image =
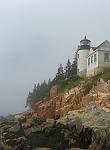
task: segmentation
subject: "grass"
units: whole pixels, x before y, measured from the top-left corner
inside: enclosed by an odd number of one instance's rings
[[[82,78],[79,77],[79,76],[75,76],[73,77],[68,79],[62,80],[58,80],[56,83],[56,84],[58,88],[59,93],[63,93],[67,90],[69,90],[74,87],[78,86],[78,85],[82,79]]]
[[[100,73],[93,77],[91,78],[93,79],[97,81],[99,81],[97,80],[101,78],[105,81],[106,81],[110,80],[110,68],[107,68],[103,70],[103,73]]]

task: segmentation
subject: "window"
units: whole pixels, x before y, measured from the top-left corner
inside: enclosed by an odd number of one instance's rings
[[[90,64],[90,58],[88,58],[88,67]]]
[[[104,53],[104,62],[109,62],[109,53]]]
[[[79,54],[77,56],[79,59]]]
[[[96,55],[96,54],[94,54],[94,62],[96,62],[96,58],[97,60]]]
[[[93,56],[91,56],[91,63],[93,63]]]

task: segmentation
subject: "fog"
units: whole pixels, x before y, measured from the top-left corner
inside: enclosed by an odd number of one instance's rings
[[[0,3],[0,115],[13,113],[17,113],[25,110],[26,97],[27,97],[29,91],[32,90],[34,83],[42,82],[44,79],[47,80],[54,77],[58,67],[61,62],[64,66],[68,58],[73,59],[75,50],[76,50],[80,40],[86,35],[88,39],[92,40],[92,46],[97,45],[106,40],[110,40],[110,0],[2,0]]]

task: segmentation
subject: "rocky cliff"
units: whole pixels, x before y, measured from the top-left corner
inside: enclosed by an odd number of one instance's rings
[[[82,107],[82,103],[83,93],[80,88],[74,88],[62,95],[58,95],[54,97],[51,97],[40,102],[35,105],[32,113],[35,115],[36,113],[36,117],[42,118],[44,119],[48,118],[52,118],[56,119],[61,118],[61,117],[66,115],[69,111],[74,110],[80,109]]]
[[[80,83],[80,85],[68,91],[61,95],[57,94],[57,90],[54,86],[53,91],[51,89],[51,97],[40,102],[36,104],[34,108],[20,114],[6,118],[1,118],[0,126],[1,132],[1,142],[2,148],[7,149],[21,150],[28,150],[38,148],[43,149],[43,147],[47,147],[47,148],[55,150],[73,149],[78,149],[101,150],[110,150],[110,91],[110,82],[104,82],[102,79],[98,82],[94,84],[92,80],[89,79]]]
[[[35,105],[31,112],[32,113],[34,117],[43,119],[50,118],[56,119],[60,118],[64,116],[70,111],[77,110],[90,104],[95,104],[93,105],[101,106],[105,109],[109,111],[110,105],[109,101],[110,97],[110,82],[104,82],[103,79],[99,79],[101,80],[94,85],[94,81],[90,79],[87,79],[83,81],[78,86],[67,91],[66,90],[64,94],[58,94],[56,87],[52,87],[51,91],[50,92],[50,98],[45,99],[41,101]],[[92,88],[89,90],[87,89]]]
[[[1,121],[2,122],[0,126],[2,130],[2,140],[4,149],[6,149],[6,145],[7,145],[7,149],[20,150],[28,150],[38,148],[42,149],[44,147],[51,148],[49,149],[55,150],[74,149],[76,148],[92,150],[109,150],[110,148],[110,114],[109,112],[105,112],[101,107],[93,106],[88,106],[88,107],[75,111],[67,112],[69,113],[65,116],[57,120],[53,119],[39,120],[41,119],[33,119],[33,123],[27,127],[23,128],[22,127],[26,120],[25,118],[21,120],[18,122],[9,118]]]

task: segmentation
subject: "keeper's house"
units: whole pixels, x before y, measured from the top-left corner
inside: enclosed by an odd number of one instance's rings
[[[80,45],[78,46],[77,55],[77,74],[80,76],[93,76],[98,74],[99,73],[104,71],[104,69],[109,68],[110,68],[110,42],[108,41],[107,40],[100,44],[99,46],[95,47],[91,47],[91,41],[86,38],[86,35],[83,40],[80,41]]]

